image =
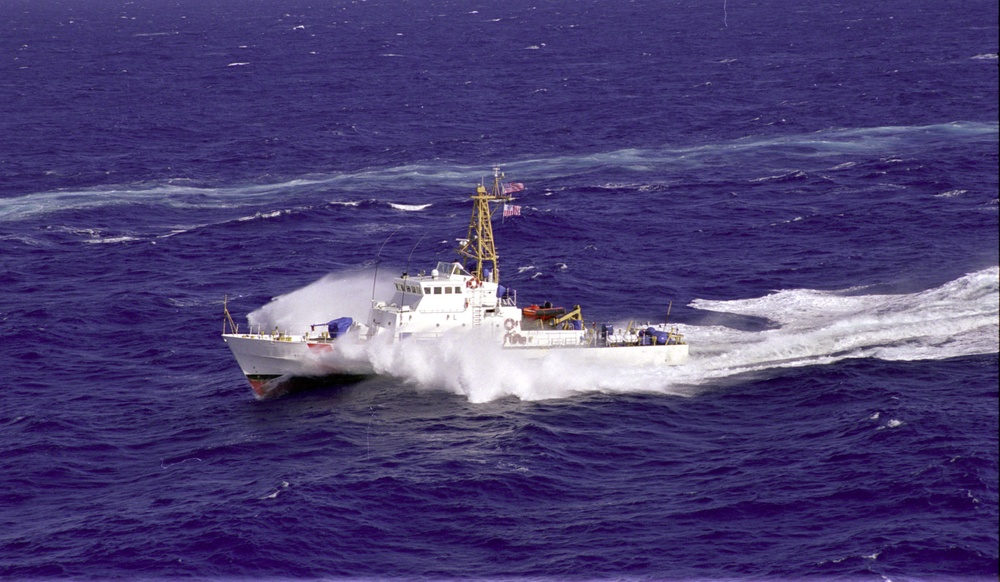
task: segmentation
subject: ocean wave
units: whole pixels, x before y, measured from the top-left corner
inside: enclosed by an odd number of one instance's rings
[[[130,185],[112,185],[80,190],[42,192],[0,199],[0,222],[26,220],[68,211],[110,208],[130,205],[139,206],[152,206],[180,210],[241,208],[280,199],[310,198],[331,188],[342,189],[337,183],[344,181],[345,176],[337,174],[324,176],[311,175],[273,183],[212,186],[181,178]]]
[[[764,156],[759,166],[779,172],[749,179],[754,182],[805,180],[814,169],[806,165],[805,160],[817,156],[822,160],[816,170],[829,169],[831,156],[842,154],[877,156],[885,165],[901,159],[899,155],[909,142],[915,148],[925,148],[928,140],[950,144],[964,140],[996,139],[999,124],[984,122],[953,122],[923,126],[896,126],[832,129],[819,132],[769,137],[754,137],[697,146],[666,146],[655,148],[628,148],[611,151],[564,156],[512,160],[503,165],[505,172],[513,176],[528,176],[539,183],[562,179],[567,176],[604,175],[622,170],[632,174],[657,173],[668,167],[674,172],[681,168],[695,171],[727,165],[736,151]],[[218,208],[246,206],[273,199],[299,195],[310,196],[330,190],[366,194],[390,189],[412,191],[466,191],[470,185],[489,180],[490,176],[482,167],[439,162],[433,162],[305,176],[300,178],[264,184],[209,186],[188,183],[181,178],[135,186],[125,185],[70,191],[43,192],[0,199],[0,221],[26,220],[64,211],[126,205],[160,205],[172,208]],[[604,181],[591,186],[598,189],[637,188],[643,191],[655,191],[666,187],[664,183],[639,181],[617,182]],[[391,203],[401,210],[420,209],[421,204]],[[854,160],[833,166],[837,170],[853,168]],[[797,170],[785,170],[791,162],[802,165]],[[892,152],[896,157],[887,158],[885,152]],[[330,202],[334,204],[354,204],[350,202]]]

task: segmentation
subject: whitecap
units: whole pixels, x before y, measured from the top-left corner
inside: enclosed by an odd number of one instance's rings
[[[935,197],[944,198],[949,198],[962,195],[968,192],[964,189],[954,189],[935,195]]]
[[[258,212],[251,216],[246,216],[235,219],[239,222],[242,222],[260,219],[266,219],[275,218],[284,214],[290,214],[291,210],[276,210],[269,212]]]
[[[389,203],[389,206],[398,210],[411,212],[424,210],[433,205],[429,203],[428,204],[412,205],[395,203]]]
[[[9,240],[18,242],[27,246],[42,246],[41,242],[30,237],[23,235],[17,235],[11,234],[9,235],[0,235],[0,240]]]
[[[244,66],[251,64],[248,62],[234,62],[226,65],[227,67],[231,67]]]
[[[804,172],[799,170],[791,171],[786,173],[750,179],[749,181],[756,183],[770,181],[777,181],[796,180],[806,178],[809,176]]]
[[[124,235],[115,237],[99,238],[88,239],[83,241],[84,243],[93,244],[109,244],[127,242],[139,240],[139,238],[131,236]]]
[[[270,493],[259,498],[260,500],[275,499],[279,494],[290,486],[289,482],[285,481],[282,481],[281,484],[271,491]]]
[[[157,235],[157,238],[169,238],[181,234],[186,233],[208,225],[196,225],[187,227],[170,229],[172,230],[169,233]]]
[[[173,466],[182,464],[186,463],[190,461],[202,462],[202,459],[194,457],[190,458],[186,458],[182,460],[175,462],[168,463],[164,460],[161,460],[161,469],[166,469]]]

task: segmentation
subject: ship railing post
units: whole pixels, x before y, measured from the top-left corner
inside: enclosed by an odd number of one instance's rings
[[[238,334],[238,325],[235,324],[228,309],[228,297],[226,294],[224,297],[224,312],[223,331],[223,335],[227,334],[226,333],[226,329],[227,323],[230,331],[234,334]]]

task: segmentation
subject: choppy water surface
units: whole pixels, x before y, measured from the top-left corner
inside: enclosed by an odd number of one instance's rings
[[[989,2],[803,6],[772,0],[753,3],[490,4],[361,2],[314,5],[229,0],[212,4],[11,2],[0,8],[5,52],[0,79],[0,346],[6,381],[0,395],[0,574],[14,578],[310,578],[995,579],[998,566],[998,237],[997,8]],[[295,326],[364,310],[372,292],[404,269],[424,269],[450,257],[472,209],[467,197],[495,163],[524,184],[522,216],[496,222],[504,281],[523,301],[581,304],[588,321],[663,321],[667,313],[691,343],[691,363],[674,369],[626,369],[555,359],[531,366],[467,338],[448,337],[435,346],[389,346],[377,355],[386,376],[256,401],[221,338],[223,297],[241,324]]]

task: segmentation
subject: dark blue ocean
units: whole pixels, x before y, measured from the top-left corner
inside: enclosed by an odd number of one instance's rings
[[[483,1],[472,0],[0,0],[0,578],[99,579],[996,580],[998,568],[998,9],[996,1],[793,2],[786,0]],[[387,375],[348,385],[320,385],[257,401],[222,339],[224,297],[237,322],[341,314],[399,274],[450,260],[472,212],[469,195],[495,164],[527,188],[516,199],[522,216],[495,220],[503,281],[525,303],[581,304],[589,322],[668,321],[685,333],[693,356],[686,367],[653,369],[509,365],[461,346],[397,352],[383,364]]]

